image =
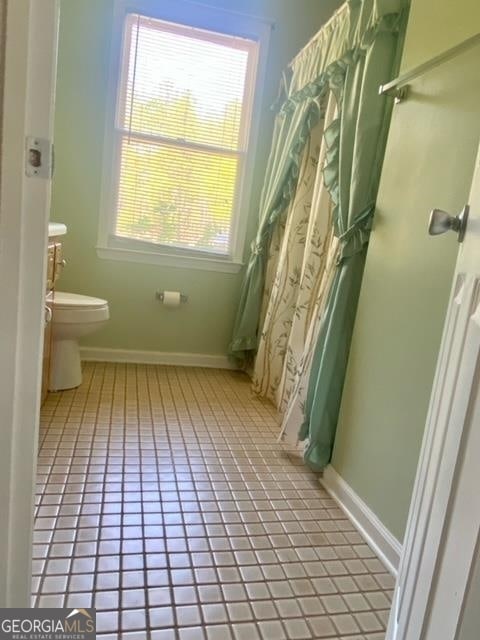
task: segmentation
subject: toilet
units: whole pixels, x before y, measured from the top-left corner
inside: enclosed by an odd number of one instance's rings
[[[103,327],[109,318],[109,311],[108,302],[104,300],[87,296],[59,291],[55,291],[52,312],[52,331],[53,335],[51,361],[49,381],[49,391],[56,391],[78,387],[82,381],[81,364],[79,346],[79,339]]]

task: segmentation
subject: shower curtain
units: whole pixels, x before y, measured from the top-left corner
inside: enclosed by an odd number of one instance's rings
[[[299,384],[309,366],[327,293],[333,277],[334,263],[338,241],[333,233],[332,202],[323,180],[323,173],[327,151],[325,132],[336,116],[336,101],[331,93],[328,104],[319,121],[312,130],[303,152],[296,191],[282,222],[277,226],[276,237],[270,244],[267,262],[267,272],[263,300],[262,322],[257,355],[253,375],[253,388],[255,392],[272,400],[281,412],[285,411]]]
[[[315,468],[322,468],[329,461],[338,414],[351,336],[382,163],[391,107],[390,99],[378,94],[378,87],[395,75],[405,19],[404,0],[348,0],[291,64],[289,80],[284,82],[285,99],[276,119],[274,139],[261,201],[261,220],[244,281],[230,352],[245,362],[257,351],[253,377],[254,390],[272,399],[283,413],[282,434],[293,443],[298,438],[306,441],[305,460]]]

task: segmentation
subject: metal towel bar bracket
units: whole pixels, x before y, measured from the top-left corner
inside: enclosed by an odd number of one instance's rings
[[[394,98],[396,104],[404,100],[408,96],[409,90],[409,85],[408,83],[429,71],[452,59],[471,48],[480,44],[480,32],[476,34],[457,45],[445,51],[408,71],[399,76],[395,79],[379,87],[379,94],[389,96]]]
[[[388,96],[394,98],[394,103],[397,104],[406,99],[408,95],[409,89],[409,85],[405,85],[400,87],[392,87],[388,88],[388,85],[380,85],[379,90],[379,94]]]

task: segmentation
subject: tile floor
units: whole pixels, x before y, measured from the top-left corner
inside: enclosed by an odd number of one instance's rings
[[[99,363],[86,365],[83,385],[76,390],[50,395],[42,413],[34,553],[33,606],[97,607],[98,638],[130,640],[289,640],[332,638],[347,640],[383,640],[393,580],[341,511],[318,484],[318,478],[276,443],[277,423],[274,407],[252,396],[248,380],[243,374],[221,370]]]

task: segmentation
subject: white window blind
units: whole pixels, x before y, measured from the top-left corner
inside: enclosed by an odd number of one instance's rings
[[[160,246],[227,257],[231,255],[238,212],[238,202],[251,115],[258,48],[256,41],[166,22],[136,14],[128,14],[125,23],[123,55],[117,102],[116,127],[118,158],[114,229],[114,236]]]

